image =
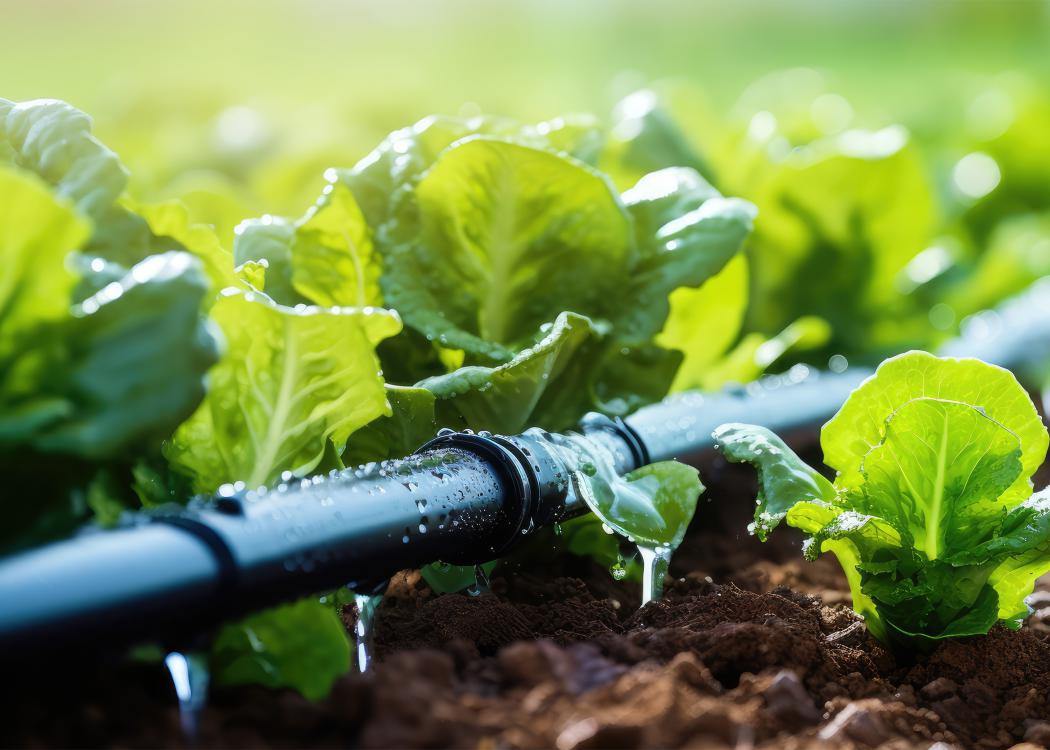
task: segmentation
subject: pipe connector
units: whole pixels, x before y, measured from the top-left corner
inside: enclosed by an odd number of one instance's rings
[[[502,517],[497,528],[491,535],[489,545],[492,559],[501,556],[535,526],[534,517],[541,502],[541,483],[538,475],[539,467],[530,462],[530,450],[508,438],[483,431],[475,434],[472,430],[456,431],[444,427],[436,436],[418,449],[416,455],[439,449],[458,449],[475,455],[490,465],[498,474],[503,487]],[[456,554],[447,556],[445,561],[454,564],[474,564],[478,562],[476,551],[471,550],[462,557]]]

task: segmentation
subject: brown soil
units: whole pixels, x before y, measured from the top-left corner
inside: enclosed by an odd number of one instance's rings
[[[566,555],[494,578],[492,592],[476,597],[433,594],[415,573],[396,577],[378,614],[375,672],[341,678],[329,699],[314,704],[293,693],[252,688],[217,690],[203,716],[198,745],[206,747],[359,747],[582,748],[703,747],[996,748],[1050,744],[1050,584],[1037,600],[1037,614],[1017,633],[998,628],[986,637],[955,640],[914,661],[897,660],[872,639],[850,609],[845,582],[833,560],[802,562],[792,532],[779,532],[768,546],[759,544],[743,532],[753,496],[749,471],[723,466],[707,471],[710,504],[702,504],[689,537],[675,558],[665,597],[637,612],[638,585],[615,582],[597,565]],[[183,747],[171,690],[159,668],[138,665],[64,676],[40,675],[41,688],[8,684],[1,741],[5,745],[45,747]]]

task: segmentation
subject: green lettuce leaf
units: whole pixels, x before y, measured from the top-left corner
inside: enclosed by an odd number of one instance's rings
[[[0,428],[0,440],[16,439],[23,430],[33,431],[33,424],[49,421],[63,412],[64,406],[37,393],[36,384],[47,368],[47,359],[39,345],[39,337],[44,330],[67,319],[76,277],[66,262],[67,255],[87,239],[90,228],[65,202],[57,200],[42,182],[30,175],[0,167],[0,325],[0,402],[4,405]]]
[[[562,313],[539,342],[517,354],[512,360],[496,367],[466,366],[446,375],[431,377],[416,385],[433,393],[436,399],[437,421],[443,426],[458,429],[468,428],[512,435],[532,426],[557,429],[571,425],[580,415],[578,404],[581,389],[585,395],[589,385],[585,379],[589,373],[576,365],[581,351],[601,333],[588,318],[570,313]],[[566,399],[573,400],[567,407]]]
[[[609,503],[600,495],[597,504],[599,515],[606,524],[643,546],[664,547],[674,550],[679,546],[694,515],[697,501],[704,488],[694,467],[674,461],[665,461],[644,466],[629,473],[624,478],[625,486],[620,486]]]
[[[191,223],[188,209],[181,202],[173,201],[150,205],[125,200],[124,204],[144,219],[155,236],[171,238],[199,259],[203,265],[210,281],[213,295],[229,286],[239,286],[241,281],[235,271],[233,256],[221,243],[215,231],[209,226]]]
[[[601,147],[603,136],[593,118],[582,116],[559,118],[534,125],[524,125],[507,118],[484,116],[466,119],[442,116],[429,116],[410,126],[393,132],[372,152],[350,170],[334,170],[332,177],[350,186],[370,225],[382,235],[397,229],[387,226],[410,198],[416,183],[443,151],[457,141],[469,136],[486,135],[512,141],[529,147],[567,154],[591,164]]]
[[[1003,300],[1022,291],[1038,279],[1050,275],[1050,213],[1027,214],[1004,219],[996,225],[977,259],[956,284],[942,291],[942,300],[952,311],[957,319],[993,307]]]
[[[60,198],[70,201],[81,214],[91,219],[94,231],[83,252],[130,266],[152,254],[181,249],[178,243],[153,236],[145,220],[119,203],[127,185],[128,173],[114,152],[97,140],[91,133],[92,120],[85,113],[62,101],[43,99],[17,103],[0,99],[0,161],[36,174],[49,184]]]
[[[199,312],[209,286],[198,262],[187,253],[173,252],[149,257],[129,269],[103,267],[98,273],[105,278],[116,271],[121,278],[110,282],[74,307],[70,318],[56,334],[54,345],[62,351],[61,365],[38,382],[39,390],[61,396],[66,404],[64,418],[39,434],[32,442],[41,449],[98,458],[116,455],[126,448],[164,438],[195,409],[204,396],[204,374],[218,358],[217,345]]]
[[[608,315],[621,338],[643,340],[653,337],[663,328],[670,310],[669,295],[680,287],[698,287],[719,272],[738,251],[751,230],[756,211],[752,204],[736,198],[722,198],[694,169],[668,168],[645,176],[621,197],[635,222],[636,242],[641,256],[631,269],[626,301],[622,301],[620,312]]]
[[[486,369],[441,373],[462,365],[491,369],[514,362],[517,366],[497,377],[523,373],[522,360],[535,361],[536,331],[566,312],[586,317],[601,335],[565,351],[558,365],[562,383],[545,385],[538,418],[545,425],[568,426],[589,409],[623,415],[666,394],[685,350],[704,350],[703,330],[690,331],[695,315],[677,327],[673,350],[651,343],[672,310],[669,296],[677,289],[698,287],[721,270],[738,251],[755,215],[751,204],[721,197],[693,168],[670,168],[644,177],[621,197],[613,190],[607,178],[575,157],[593,159],[598,144],[592,122],[573,118],[530,127],[496,119],[430,118],[393,135],[353,169],[329,176],[350,186],[372,231],[373,242],[384,260],[380,283],[385,303],[400,313],[410,331],[382,347],[385,369],[402,383],[419,374],[444,395],[466,389],[466,379],[487,380]],[[287,229],[275,229],[260,230],[271,248],[270,265],[288,266]],[[479,398],[474,389],[469,399],[489,402],[497,392]],[[734,298],[730,305],[742,315],[744,301]],[[500,424],[525,425],[512,414]],[[527,401],[516,409],[528,414],[534,407]],[[694,301],[683,297],[678,304],[684,311]],[[412,344],[413,336],[425,339],[429,345]],[[497,421],[492,416],[481,421],[488,427]]]
[[[790,508],[786,517],[789,524],[811,534],[803,547],[807,558],[813,560],[821,553],[834,553],[845,574],[850,588],[854,610],[864,618],[870,631],[878,638],[886,640],[890,634],[884,623],[882,608],[885,603],[896,603],[902,589],[907,589],[909,599],[933,593],[927,588],[916,589],[910,578],[904,578],[903,582],[893,579],[890,586],[878,587],[883,580],[868,573],[886,570],[895,575],[902,567],[902,559],[907,560],[911,553],[903,545],[900,533],[884,520],[852,511],[845,511],[830,504],[815,502],[803,502]]]
[[[709,375],[732,348],[741,330],[747,308],[749,275],[746,255],[737,255],[717,274],[698,288],[680,287],[672,292],[669,297],[670,311],[663,328],[655,338],[655,342],[662,347],[682,351],[684,359],[676,374],[671,390],[675,392],[695,388],[714,389],[723,384]],[[752,378],[744,378],[738,382],[749,382]]]
[[[920,398],[905,403],[888,419],[884,441],[865,455],[861,469],[865,477],[861,494],[851,496],[862,511],[877,514],[908,535],[912,546],[931,560],[969,547],[980,540],[1002,515],[1001,497],[1021,473],[1021,443],[1016,435],[971,405],[938,399]]]
[[[377,342],[398,332],[401,324],[395,314],[376,309],[283,307],[256,293],[227,290],[210,312],[226,338],[227,350],[219,364],[211,370],[208,396],[194,415],[179,427],[165,451],[174,467],[192,477],[196,491],[209,492],[226,482],[245,481],[252,487],[273,483],[285,470],[301,476],[319,465],[329,442],[341,453],[350,434],[382,414],[390,414],[375,352]]]
[[[387,302],[402,313],[408,324],[444,346],[465,350],[468,356],[501,363],[528,344],[536,328],[566,310],[612,322],[618,339],[640,344],[659,331],[669,313],[668,294],[681,286],[696,287],[718,272],[738,250],[752,223],[753,208],[743,201],[723,198],[692,169],[668,169],[645,177],[620,200],[603,175],[557,151],[522,136],[504,136],[491,127],[484,136],[457,128],[458,140],[435,136],[447,128],[433,121],[422,131],[394,138],[401,157],[387,160],[393,145],[340,178],[352,186],[375,232],[388,269],[381,280]],[[371,201],[373,177],[384,163],[392,171],[383,185],[398,185],[396,200]],[[558,272],[567,263],[572,263],[573,275]]]
[[[0,234],[0,253],[5,261],[0,291],[0,401],[5,407],[0,423],[0,443],[100,459],[114,456],[153,438],[162,438],[195,409],[204,393],[203,374],[217,358],[215,343],[198,312],[208,287],[197,262],[186,253],[173,252],[148,258],[130,269],[96,259],[73,266],[71,252],[86,239],[87,225],[35,177],[0,168],[0,194],[4,211],[13,211]],[[85,297],[76,305],[72,305],[77,270],[81,275],[79,290]]]
[[[1024,599],[1033,592],[1035,580],[1050,570],[1050,491],[1043,490],[1009,512],[992,538],[971,548],[958,551],[946,559],[954,566],[977,565],[992,566],[987,581],[998,595],[998,618],[1015,627],[1031,612]]]
[[[264,291],[271,299],[288,307],[307,302],[295,289],[292,283],[291,249],[295,241],[295,223],[285,218],[266,215],[262,217],[243,221],[236,228],[233,248],[234,262],[238,267],[244,264],[254,263],[264,268]]]
[[[128,174],[115,153],[94,138],[91,132],[92,120],[88,115],[62,101],[44,99],[18,103],[0,99],[0,159],[37,174],[53,187],[57,196],[72,203],[84,215],[99,223],[106,217],[126,187]]]
[[[427,388],[398,386],[386,384],[386,394],[392,413],[378,417],[353,433],[346,444],[345,463],[350,465],[394,459],[409,455],[435,436],[438,428],[435,416],[435,395]]]
[[[1027,499],[1032,489],[1030,478],[1044,461],[1050,440],[1042,420],[1028,395],[1009,371],[976,360],[940,358],[924,352],[909,352],[882,362],[875,374],[854,391],[836,415],[821,430],[821,441],[825,463],[840,473],[839,483],[845,486],[855,486],[861,483],[861,467],[864,456],[884,439],[887,418],[908,401],[926,397],[960,402],[981,408],[991,418],[1015,434],[1020,442],[1022,471],[1004,497],[1005,502],[1015,504]]]
[[[454,565],[440,562],[435,562],[421,568],[420,572],[429,587],[435,592],[441,594],[458,592],[478,583],[478,578],[475,566]],[[490,561],[480,566],[485,576],[490,575],[497,565],[497,561]]]
[[[381,262],[373,246],[370,231],[353,195],[344,183],[334,182],[328,185],[318,202],[297,222],[270,216],[241,222],[236,231],[234,257],[237,264],[255,261],[267,261],[267,294],[282,304],[291,305],[306,303],[324,306],[377,306],[383,304],[379,284]]]
[[[733,348],[716,361],[703,368],[695,376],[704,390],[714,390],[728,383],[749,383],[759,378],[769,370],[783,369],[783,365],[827,344],[831,337],[831,326],[824,319],[813,317],[804,317],[793,322],[775,336],[770,337],[754,332],[744,335]],[[687,382],[685,373],[679,371],[673,390],[685,389],[678,385],[679,381]]]
[[[759,492],[754,522],[750,528],[763,542],[769,534],[796,504],[816,501],[831,503],[837,498],[833,484],[807,465],[774,433],[760,426],[731,423],[718,427],[712,436],[727,459],[733,462],[748,462],[759,471]]]
[[[575,474],[574,489],[581,493],[593,513],[572,519],[558,526],[565,549],[572,554],[589,557],[608,567],[617,579],[642,573],[641,568],[629,564],[625,558],[627,544],[650,550],[659,550],[665,561],[680,544],[695,513],[697,500],[704,490],[695,468],[673,461],[659,462],[641,467],[621,478],[595,466],[593,471],[587,460]]]
[[[592,378],[593,384],[589,392],[577,392],[576,416],[594,410],[613,416],[625,417],[643,406],[656,402],[666,396],[683,359],[681,352],[649,343],[619,343],[610,335],[605,338],[605,344],[593,357],[584,357],[578,366],[586,368],[597,365]]]
[[[602,155],[601,166],[613,176],[632,182],[647,173],[669,167],[683,167],[692,169],[710,178],[712,174],[711,167],[695,147],[655,91],[644,88],[627,96],[614,107],[610,140]]]
[[[259,684],[273,688],[294,688],[309,699],[320,700],[327,695],[336,679],[350,668],[351,649],[345,627],[334,610],[313,599],[304,599],[294,603],[257,613],[237,623],[224,626],[216,637],[212,649],[211,666],[216,682],[221,685]]]
[[[418,215],[408,214],[401,220],[419,225],[419,240],[387,249],[383,287],[388,303],[400,312],[407,323],[446,346],[492,361],[507,361],[530,340],[536,330],[563,309],[585,314],[608,312],[613,297],[625,287],[632,248],[630,218],[603,176],[578,163],[548,151],[478,136],[460,142],[445,152],[417,184],[414,194]]]

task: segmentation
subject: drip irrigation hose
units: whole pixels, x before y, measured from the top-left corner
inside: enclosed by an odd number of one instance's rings
[[[347,585],[362,594],[379,590],[393,572],[439,560],[457,564],[478,564],[498,557],[535,530],[589,511],[574,490],[555,436],[535,429],[513,436],[443,430],[412,456],[253,490],[240,485],[225,485],[214,498],[194,500],[188,505],[127,514],[117,529],[88,528],[71,538],[0,559],[0,657],[4,662],[82,648],[122,647],[146,638],[177,646],[225,619],[315,592]],[[803,368],[716,394],[683,393],[642,409],[623,421],[591,413],[580,424],[580,433],[609,453],[619,475],[647,463],[672,458],[695,460],[713,447],[711,430],[727,421],[756,422],[783,433],[816,425],[828,419],[869,372],[820,373]],[[941,351],[954,356],[974,356],[1014,369],[1050,361],[1050,281],[1045,280],[993,313],[976,315],[964,334]]]
[[[536,429],[511,437],[444,430],[412,456],[253,490],[237,485],[225,485],[214,498],[194,500],[188,505],[127,514],[117,529],[89,527],[73,538],[16,554],[0,563],[0,660],[89,643],[94,648],[125,645],[146,638],[174,644],[225,619],[297,597],[346,585],[363,594],[380,589],[392,573],[440,559],[455,564],[475,564],[494,559],[537,529],[588,511],[586,505],[571,489],[568,473],[545,433]],[[616,472],[625,473],[647,461],[638,441],[623,422],[592,413],[581,424],[581,431],[613,454]]]

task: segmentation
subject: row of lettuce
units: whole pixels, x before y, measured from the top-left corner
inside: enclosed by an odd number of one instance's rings
[[[823,366],[832,353],[874,361],[873,353],[896,354],[904,343],[923,345],[935,334],[946,336],[966,317],[1050,271],[1047,258],[1050,151],[1042,135],[1050,125],[1050,95],[1042,84],[1018,72],[956,81],[958,94],[930,97],[893,112],[883,112],[844,91],[829,76],[807,68],[773,73],[753,83],[729,106],[712,104],[693,82],[665,81],[623,99],[575,154],[603,170],[623,192],[644,174],[668,166],[692,166],[724,194],[744,197],[756,205],[762,218],[747,248],[750,269],[737,268],[726,286],[751,289],[749,305],[727,291],[718,306],[730,340],[740,329],[772,338],[797,319],[805,321],[789,334],[811,347],[801,358]],[[162,98],[146,97],[125,103],[118,118],[104,122],[135,169],[136,193],[161,198],[179,196],[199,221],[215,224],[225,239],[243,218],[266,211],[295,215],[315,197],[325,167],[356,162],[377,138],[367,113],[301,111],[240,104],[221,109],[212,102],[192,102],[176,111]],[[699,361],[680,378],[717,385],[723,377],[713,363]],[[595,126],[594,118],[570,117],[579,126]]]
[[[966,315],[1050,270],[1048,256],[1032,250],[1044,241],[1045,187],[1028,177],[1011,127],[981,146],[1000,178],[986,193],[950,200],[935,184],[907,133],[897,126],[864,132],[762,108],[734,135],[708,128],[680,93],[648,91],[623,101],[608,129],[590,117],[567,117],[530,126],[499,118],[429,118],[392,134],[353,168],[327,170],[323,194],[299,219],[268,215],[239,222],[232,239],[223,233],[244,204],[219,190],[186,192],[186,202],[142,203],[130,197],[126,167],[91,132],[90,118],[61,101],[0,102],[0,455],[7,485],[0,545],[10,551],[61,536],[93,516],[109,524],[125,509],[177,502],[228,483],[270,484],[287,471],[297,475],[407,454],[444,425],[513,433],[530,426],[569,428],[588,410],[623,415],[674,390],[746,380],[800,361],[824,366],[832,354],[870,363],[909,346],[932,346]],[[230,625],[217,637],[214,662],[220,679],[290,686],[317,697],[350,662],[345,633],[335,611],[310,599]],[[608,557],[609,539],[585,528],[565,536],[574,551]],[[712,184],[750,199],[725,198]]]

